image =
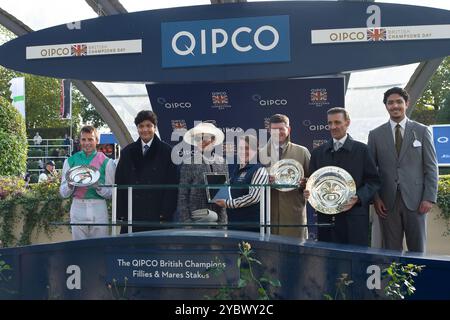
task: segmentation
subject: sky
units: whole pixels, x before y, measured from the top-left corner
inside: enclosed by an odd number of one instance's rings
[[[0,0],[0,7],[23,22],[34,30],[38,30],[52,26],[74,21],[92,18],[97,16],[84,0]],[[166,0],[162,1],[150,0],[119,0],[122,5],[130,12],[155,9],[164,7],[189,6],[193,5],[210,4],[210,0]],[[419,5],[440,8],[450,10],[450,0],[386,0],[379,2]]]

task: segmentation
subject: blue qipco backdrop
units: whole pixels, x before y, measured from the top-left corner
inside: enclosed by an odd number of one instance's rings
[[[253,82],[203,83],[173,84],[152,84],[147,87],[152,106],[158,117],[158,128],[162,139],[174,145],[182,140],[170,141],[173,130],[185,128],[189,129],[193,127],[195,121],[214,120],[217,127],[221,128],[225,134],[228,131],[245,131],[251,128],[257,130],[267,128],[269,117],[277,113],[285,114],[290,118],[291,138],[293,142],[307,147],[310,151],[330,138],[326,114],[328,109],[334,107],[344,107],[345,96],[344,81],[343,77],[327,78],[273,80]],[[313,224],[316,220],[310,207],[308,211],[308,221]],[[310,234],[313,238],[315,233],[314,228],[310,228]],[[225,146],[227,152],[230,150]]]
[[[252,128],[256,130],[267,128],[268,120],[272,114],[281,113],[289,117],[292,130],[291,137],[292,141],[306,147],[310,150],[330,138],[327,122],[326,112],[331,107],[344,107],[344,77],[335,77],[333,78],[296,79],[260,81],[256,82],[198,83],[172,84],[150,84],[147,88],[153,109],[159,118],[158,127],[162,139],[174,145],[180,141],[170,141],[172,132],[176,129],[184,128],[191,129],[196,121],[214,120],[217,127],[221,128],[224,132],[246,130]]]
[[[450,167],[450,124],[445,125],[436,125],[432,126],[433,140],[436,150],[438,165],[441,166]]]

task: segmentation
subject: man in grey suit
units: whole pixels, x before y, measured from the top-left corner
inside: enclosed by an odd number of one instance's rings
[[[407,118],[405,113],[409,105],[409,94],[402,88],[394,87],[385,92],[383,101],[390,116],[390,121],[376,128],[369,133],[368,146],[372,153],[381,177],[382,185],[380,190],[374,201],[375,209],[381,223],[383,247],[387,249],[402,250],[403,237],[405,233],[407,246],[410,251],[424,252],[426,245],[426,215],[430,210],[437,197],[438,168],[435,151],[430,130],[424,125]]]

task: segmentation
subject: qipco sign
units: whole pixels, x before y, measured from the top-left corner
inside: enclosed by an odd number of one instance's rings
[[[261,17],[226,19],[174,22],[162,23],[161,27],[162,45],[162,68],[174,67],[228,64],[260,63],[290,61],[289,24],[289,16],[268,16]]]

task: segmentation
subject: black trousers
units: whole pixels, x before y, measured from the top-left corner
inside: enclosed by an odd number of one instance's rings
[[[318,227],[318,240],[320,241],[365,246],[369,246],[369,219],[368,215],[351,215],[345,212],[333,215],[318,213],[318,223],[334,223],[334,226],[330,227]]]

